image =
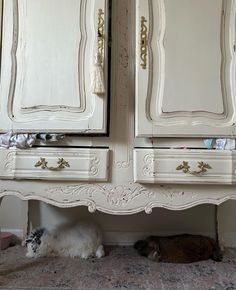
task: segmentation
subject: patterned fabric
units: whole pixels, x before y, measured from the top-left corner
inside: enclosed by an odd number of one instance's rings
[[[33,146],[36,140],[36,134],[15,134],[11,131],[8,132],[4,134],[0,134],[0,147],[7,148],[11,147],[24,148],[28,148]]]
[[[0,134],[0,147],[7,148],[14,147],[23,149],[32,147],[35,143],[37,139],[44,143],[52,142],[56,142],[64,138],[66,136],[62,134],[48,134],[44,133],[36,134],[15,134],[11,131],[8,132],[4,134]]]
[[[45,143],[50,142],[56,142],[60,140],[65,138],[65,135],[63,134],[53,134],[41,133],[36,135],[37,139]]]

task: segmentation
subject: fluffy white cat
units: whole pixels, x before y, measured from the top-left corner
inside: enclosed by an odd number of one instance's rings
[[[102,235],[100,230],[95,224],[88,222],[82,222],[72,225],[67,225],[61,226],[54,231],[50,232],[43,228],[36,229],[32,231],[29,235],[22,243],[23,246],[27,247],[27,251],[26,256],[31,258],[32,257],[50,257],[54,256],[61,257],[79,257],[85,259],[91,257],[95,257],[100,258],[104,256],[104,249],[102,243]]]

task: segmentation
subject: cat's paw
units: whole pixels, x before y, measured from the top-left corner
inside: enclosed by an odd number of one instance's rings
[[[97,254],[95,254],[97,258],[101,258],[101,257],[105,256],[105,254],[104,250],[103,245],[101,245],[97,248],[96,253]]]
[[[35,254],[31,252],[27,252],[26,255],[27,258],[34,258],[35,256]]]
[[[84,259],[88,259],[89,258],[89,254],[85,252],[81,254],[81,258]]]

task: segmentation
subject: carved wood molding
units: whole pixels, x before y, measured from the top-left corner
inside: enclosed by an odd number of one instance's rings
[[[133,15],[134,8],[132,4],[134,1],[120,0],[114,3],[115,7],[113,14],[113,20],[115,18],[112,45],[113,43],[113,62],[115,70],[114,71],[114,79],[113,94],[115,95],[112,116],[115,116],[115,122],[111,122],[111,135],[113,138],[117,138],[118,142],[112,142],[110,146],[115,157],[113,166],[119,169],[128,169],[132,163],[131,152],[133,145],[130,137],[133,133],[133,120],[130,116],[130,113],[133,107],[133,102],[132,97],[127,97],[133,95],[134,79],[130,79],[133,74],[133,50],[132,43],[128,40],[132,39],[134,28],[130,20]],[[117,128],[115,123],[119,124]],[[123,18],[119,18],[122,14]],[[123,122],[120,122],[121,118]],[[127,144],[124,147],[123,144]]]
[[[80,185],[72,185],[47,188],[46,193],[53,197],[58,196],[66,196],[66,199],[76,199],[81,196],[86,196],[89,198],[93,198],[99,195],[105,197],[108,205],[119,207],[125,206],[133,201],[132,200],[143,194],[151,194],[148,190],[141,186],[131,187],[124,185],[110,185],[88,184],[84,184]]]
[[[15,165],[16,151],[11,151],[7,154],[5,162],[4,167],[5,170],[10,173],[11,172],[13,172]]]
[[[24,192],[20,190],[0,188],[0,199],[5,196],[15,196],[23,200],[38,200],[58,207],[65,208],[80,206],[87,206],[90,212],[100,211],[111,214],[120,215],[124,215],[137,213],[143,211],[148,214],[152,213],[153,208],[159,207],[171,210],[183,210],[202,204],[213,204],[218,205],[230,199],[236,199],[236,195],[231,193],[223,193],[216,196],[209,197],[209,194],[203,195],[196,192],[176,190],[174,188],[167,186],[160,186],[150,189],[133,183],[126,185],[84,184],[55,186],[49,187],[41,194],[34,192]]]
[[[155,161],[156,157],[155,154],[146,154],[143,159],[144,165],[142,169],[144,176],[151,177],[156,177],[158,173],[159,172],[156,172],[157,167],[156,169],[157,162]],[[155,163],[155,167],[154,165]]]

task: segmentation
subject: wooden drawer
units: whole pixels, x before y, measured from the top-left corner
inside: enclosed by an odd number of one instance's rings
[[[108,165],[109,149],[85,148],[33,148],[28,150],[10,149],[0,149],[0,177],[10,179],[31,179],[64,180],[93,181],[108,181]]]
[[[234,151],[205,150],[181,149],[134,149],[134,178],[135,182],[146,183],[186,183],[217,184],[215,183],[224,184],[230,184],[234,182],[235,176],[235,167],[234,161],[236,156]]]

